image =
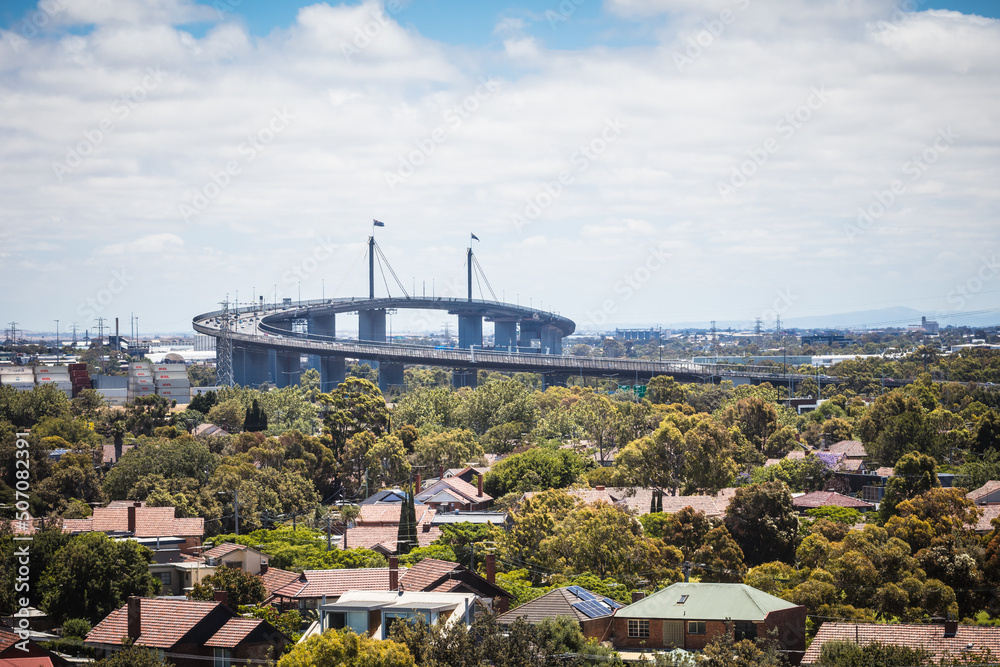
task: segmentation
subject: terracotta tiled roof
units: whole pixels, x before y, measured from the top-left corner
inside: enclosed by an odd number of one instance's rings
[[[238,617],[232,617],[211,637],[203,644],[208,647],[232,648],[237,646],[247,638],[250,634],[265,622],[261,619],[249,619]]]
[[[0,653],[12,646],[20,641],[20,637],[11,630],[5,627],[0,627]]]
[[[456,571],[459,567],[456,563],[430,558],[426,558],[409,568],[400,579],[407,591],[446,592],[439,591],[435,584],[443,584],[448,580],[449,574]]]
[[[894,624],[887,625],[829,622],[822,625],[805,654],[802,663],[806,665],[814,664],[818,660],[822,645],[828,641],[840,640],[864,645],[875,641],[917,649],[922,648],[930,652],[932,662],[936,663],[947,656],[959,657],[967,650],[980,652],[988,648],[994,656],[1000,654],[1000,627],[958,625],[956,635],[952,637],[945,637],[943,625]]]
[[[986,482],[984,485],[968,493],[967,496],[970,500],[976,501],[981,498],[995,492],[1000,491],[1000,481],[992,480]]]
[[[993,530],[992,521],[1000,516],[1000,505],[990,505],[988,506],[981,506],[982,514],[974,528],[976,532],[983,534],[989,533]]]
[[[140,602],[141,606],[141,632],[137,643],[150,647],[168,649],[176,644],[190,631],[218,607],[221,603],[184,600],[154,599],[143,598]],[[127,605],[112,612],[87,634],[86,641],[91,644],[119,645],[123,637],[128,636]]]
[[[396,552],[399,521],[401,510],[400,503],[377,504],[360,505],[361,513],[355,526],[347,529],[347,544],[349,548],[373,548],[378,545],[385,544],[390,552]],[[419,546],[427,546],[441,535],[440,527],[430,525],[436,511],[424,505],[418,504],[415,506],[417,522],[417,535]],[[343,539],[338,541],[339,546],[343,547]]]
[[[802,450],[793,450],[787,454],[785,458],[792,460],[801,460],[805,458],[806,452]]]
[[[107,464],[116,462],[115,457],[115,448],[113,444],[109,445],[103,445],[102,452],[102,459],[103,463]],[[123,456],[130,450],[136,446],[132,444],[127,444],[122,446],[122,454]]]
[[[175,507],[135,507],[135,537],[201,536],[204,532],[204,519],[199,517],[178,519],[174,517]],[[110,506],[96,509],[91,517],[84,519],[66,519],[63,523],[64,532],[76,533],[83,532],[127,532],[129,507],[125,506]]]
[[[451,477],[439,481],[425,488],[418,496],[422,497],[426,496],[429,497],[435,493],[444,489],[450,489],[464,498],[468,503],[476,503],[492,501],[492,497],[485,493],[481,496],[478,495],[478,487],[466,482],[458,477]]]
[[[884,478],[892,477],[894,473],[894,467],[880,467],[875,470],[875,474],[880,477],[886,477]]]
[[[273,596],[276,591],[287,586],[299,578],[299,574],[294,572],[284,570],[277,568],[269,567],[267,571],[259,575],[264,585],[268,597]]]
[[[202,555],[207,558],[220,558],[235,551],[244,550],[248,547],[241,545],[227,542],[216,546],[202,553]]]
[[[870,503],[834,492],[828,491],[807,493],[792,499],[793,506],[800,509],[808,509],[817,508],[823,506],[833,506],[866,510],[874,509],[874,505]]]
[[[834,452],[842,452],[850,458],[863,458],[868,455],[862,442],[854,440],[845,440],[835,443],[829,447],[829,451]]]
[[[338,597],[349,590],[389,591],[389,568],[380,568],[323,570],[308,570],[304,572],[306,581],[297,578],[274,592],[276,596],[288,598],[321,598],[324,594],[328,597]],[[401,577],[405,570],[400,568]]]

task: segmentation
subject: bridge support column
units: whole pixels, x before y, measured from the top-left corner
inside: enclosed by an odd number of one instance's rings
[[[365,341],[380,342],[384,343],[386,340],[386,309],[373,309],[371,310],[359,310],[359,340]],[[359,360],[359,364],[368,364],[371,368],[376,369],[379,367],[379,362],[372,360]]]
[[[511,350],[517,346],[517,321],[494,321],[494,347],[498,350],[502,349]]]
[[[325,314],[313,314],[308,319],[308,332],[312,335],[319,335],[334,338],[336,335],[336,315],[333,313]]]
[[[255,387],[266,382],[268,377],[268,349],[250,346],[240,347],[233,346],[233,359],[234,379],[235,383],[241,386]]]
[[[391,363],[383,362],[379,364],[378,373],[378,380],[380,389],[384,396],[391,390],[402,393],[404,382],[404,365],[400,363]]]
[[[282,388],[298,384],[301,374],[301,367],[300,354],[297,352],[292,352],[278,351],[276,355],[276,372],[275,383],[278,388]]]
[[[542,353],[557,355],[562,355],[562,332],[558,327],[548,324],[542,326],[540,334]]]
[[[541,336],[541,329],[542,325],[538,322],[529,320],[520,322],[520,333],[519,346],[525,348],[530,348],[532,345],[532,341],[538,339],[540,342]]]
[[[455,369],[452,373],[452,385],[454,388],[469,387],[475,389],[478,385],[478,370],[470,368],[468,369]]]
[[[473,345],[481,349],[483,337],[482,333],[483,325],[482,316],[478,315],[460,315],[459,318],[458,344],[459,348],[468,349]]]
[[[324,393],[328,393],[334,389],[346,379],[346,363],[344,357],[339,357],[319,356],[320,363],[321,385],[320,390]]]

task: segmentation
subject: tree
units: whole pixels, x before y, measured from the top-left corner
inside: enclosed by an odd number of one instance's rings
[[[684,403],[686,396],[686,392],[683,386],[677,383],[672,376],[665,376],[661,375],[652,377],[647,383],[646,396],[653,404],[663,404]]]
[[[367,451],[365,461],[367,468],[369,483],[376,487],[384,487],[396,484],[410,477],[411,466],[406,457],[406,450],[402,441],[394,435],[386,434],[379,438]]]
[[[103,485],[105,491],[112,500],[128,499],[131,490],[142,477],[153,474],[159,475],[164,479],[185,479],[204,480],[211,475],[219,464],[220,458],[211,452],[207,446],[189,436],[183,436],[170,440],[144,440],[141,445],[128,451],[106,476]]]
[[[597,467],[591,459],[586,459],[567,449],[554,450],[546,447],[536,447],[522,453],[510,455],[493,466],[485,476],[484,483],[484,490],[496,499],[513,492],[539,491],[545,489],[559,489],[568,487],[579,479],[587,471]]]
[[[257,399],[255,398],[251,406],[246,409],[243,425],[243,429],[248,432],[259,432],[267,430],[267,416],[260,407]]]
[[[350,438],[362,432],[370,432],[376,439],[388,430],[389,412],[385,400],[377,386],[368,380],[350,377],[331,392],[319,395],[319,401],[325,408],[324,428],[333,440],[333,448],[336,453],[340,454]]]
[[[977,430],[973,449],[978,454],[985,454],[989,452],[994,452],[1000,449],[1000,413],[994,409],[985,414],[980,420]]]
[[[435,472],[439,469],[447,469],[461,466],[471,461],[480,459],[484,453],[475,433],[467,429],[456,429],[428,434],[420,438],[414,442],[414,463],[419,466],[424,466]]]
[[[484,434],[492,427],[512,422],[522,423],[530,430],[534,426],[537,415],[537,408],[531,392],[524,384],[513,378],[505,378],[487,382],[467,394],[464,399],[461,408],[464,423],[479,435]]]
[[[129,596],[152,597],[160,591],[161,582],[150,573],[148,567],[153,557],[152,551],[132,541],[116,541],[101,533],[88,533],[75,538],[59,551],[42,575],[39,587],[42,608],[58,623],[70,618],[83,618],[94,624],[125,604]]]
[[[126,405],[124,418],[127,430],[133,434],[150,436],[157,427],[166,426],[170,407],[168,401],[165,397],[155,394],[151,395],[136,397],[133,402]]]
[[[453,428],[460,425],[461,419],[459,414],[462,402],[457,393],[446,387],[418,387],[403,395],[396,404],[393,410],[393,423],[397,425],[402,424],[411,425],[417,428],[422,428],[426,426],[438,426],[444,428]]]
[[[673,514],[667,514],[659,513],[646,515],[639,517],[643,525],[647,535],[661,539],[668,544],[675,546],[681,550],[686,560],[691,560],[694,556],[695,551],[703,545],[710,530],[714,527],[703,511],[695,511],[692,507],[688,506]]]
[[[883,498],[878,511],[884,523],[896,514],[896,506],[903,501],[921,494],[929,490],[940,486],[936,471],[936,461],[931,457],[918,452],[910,452],[899,459],[894,467],[893,476],[888,480]]]
[[[218,426],[228,432],[233,433],[239,430],[243,429],[246,412],[241,402],[235,398],[231,398],[220,402],[214,405],[207,414],[207,418],[208,422]]]
[[[702,582],[734,583],[741,583],[747,571],[744,561],[744,554],[737,542],[733,539],[726,527],[722,525],[714,528],[708,532],[703,545],[694,552],[693,558],[698,565],[696,572]]]
[[[736,465],[733,457],[735,448],[728,431],[713,419],[702,419],[684,435],[684,446],[685,452],[683,474],[686,492],[697,491],[714,494],[731,483],[736,473]]]
[[[784,667],[786,661],[779,651],[777,641],[770,638],[759,638],[753,641],[746,639],[735,641],[733,635],[725,633],[718,636],[705,647],[701,667]]]
[[[682,480],[683,469],[685,464],[685,444],[683,435],[670,421],[665,419],[658,429],[651,435],[629,443],[616,457],[616,467],[629,475],[630,482],[637,485],[654,487],[676,496]]]
[[[378,640],[370,638],[366,635],[358,635],[348,629],[342,630],[330,630],[299,643],[278,661],[278,667],[415,667],[414,658],[404,645],[391,640]]]
[[[203,578],[201,582],[196,584],[188,594],[189,599],[196,600],[213,601],[215,591],[227,591],[228,606],[234,609],[242,605],[258,605],[265,599],[267,592],[261,578],[237,568],[232,568],[222,565],[216,569],[215,573]]]
[[[213,406],[217,403],[218,398],[215,390],[213,390],[193,396],[188,407],[189,410],[195,410],[203,414],[208,414]],[[214,383],[214,369],[213,371],[213,385]]]
[[[760,452],[769,456],[773,453],[769,443],[770,436],[779,429],[778,412],[774,404],[766,401],[758,396],[747,396],[726,407],[721,417],[722,422],[728,426],[736,426],[752,445]]]
[[[792,563],[798,542],[798,522],[788,487],[780,482],[768,482],[738,489],[727,509],[724,521],[732,536],[743,550],[747,564],[754,566],[764,562],[776,560]]]

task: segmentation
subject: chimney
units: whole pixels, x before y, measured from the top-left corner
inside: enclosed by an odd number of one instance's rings
[[[137,510],[135,505],[127,507],[127,531],[133,534],[136,532],[136,512]]]
[[[489,554],[486,556],[487,580],[488,582],[495,585],[495,577],[496,573],[495,556],[494,554]]]
[[[398,562],[398,558],[395,556],[389,556],[389,590],[394,591],[398,589],[399,585]]]
[[[945,620],[944,623],[944,638],[952,638],[956,637],[958,628],[958,621],[954,620]]]
[[[130,596],[127,601],[127,629],[128,637],[134,641],[138,640],[141,634],[141,598],[134,596]]]
[[[444,470],[443,465],[439,465],[438,474],[438,478],[439,480],[444,479]]]
[[[214,590],[214,601],[220,603],[224,605],[228,605],[228,595],[227,591],[221,590]]]
[[[605,486],[601,485],[597,486],[595,488],[596,491],[603,491],[605,490]]]
[[[483,474],[477,474],[477,481],[478,497],[482,498],[484,494],[483,487],[484,479]]]
[[[632,602],[635,603],[645,598],[645,591],[632,591]]]
[[[506,596],[495,598],[496,602],[497,602],[496,607],[497,614],[501,614],[505,613],[509,610],[510,598]]]
[[[266,560],[261,562],[260,571],[260,575],[263,575],[267,573],[269,568],[269,564]]]
[[[420,473],[416,474],[415,482],[414,493],[418,495],[421,491],[422,477]]]

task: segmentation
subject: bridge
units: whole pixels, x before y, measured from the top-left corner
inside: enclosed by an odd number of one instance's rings
[[[575,322],[552,312],[498,301],[472,298],[473,267],[479,265],[468,248],[468,294],[466,298],[410,296],[400,286],[403,296],[375,297],[375,258],[382,255],[372,236],[368,242],[369,272],[369,296],[332,298],[280,304],[254,304],[204,313],[193,318],[194,331],[218,338],[220,384],[259,385],[269,381],[279,387],[297,384],[301,373],[301,356],[308,355],[321,376],[321,390],[329,391],[346,378],[346,359],[356,359],[377,369],[380,389],[402,388],[404,364],[439,366],[452,369],[453,385],[475,387],[478,369],[542,374],[545,386],[564,383],[572,376],[612,379],[622,384],[639,384],[657,375],[670,375],[680,382],[732,380],[735,384],[768,382],[785,385],[816,377],[810,374],[786,374],[748,371],[724,364],[697,364],[684,360],[655,361],[564,356],[561,340],[575,331]],[[397,309],[440,310],[458,317],[458,348],[447,348],[400,344],[386,341],[386,315]],[[358,318],[358,340],[337,337],[337,318],[354,312]],[[483,321],[494,323],[494,345],[483,346]],[[823,385],[841,382],[840,378],[822,376]]]

